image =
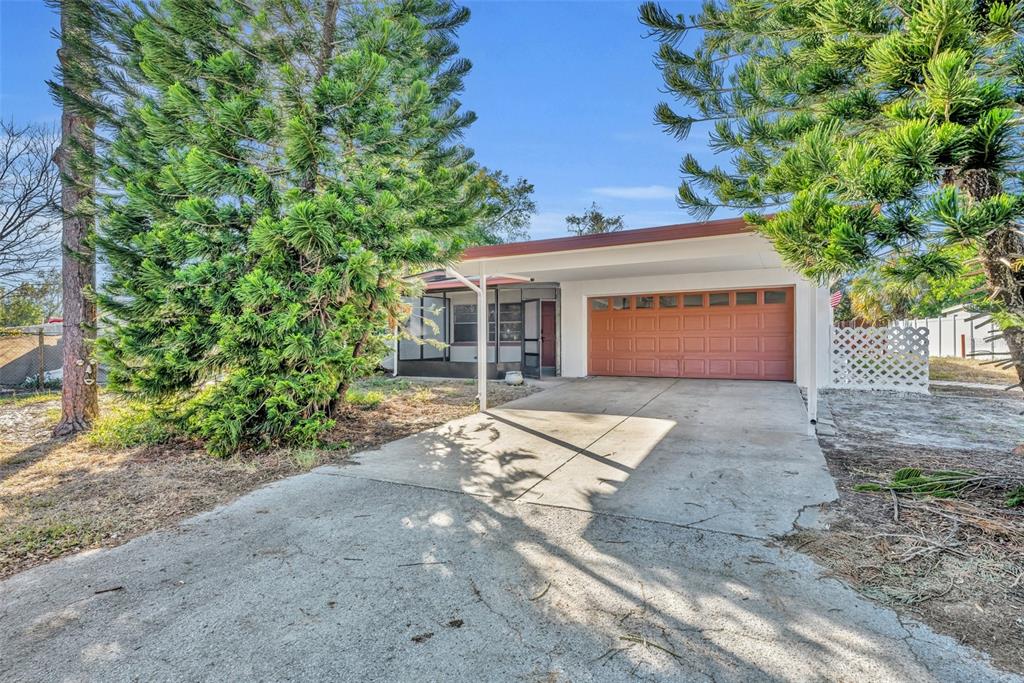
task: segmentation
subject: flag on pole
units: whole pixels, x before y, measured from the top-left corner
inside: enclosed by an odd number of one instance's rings
[[[840,291],[836,291],[831,294],[830,303],[833,310],[842,302],[843,297],[843,293]]]

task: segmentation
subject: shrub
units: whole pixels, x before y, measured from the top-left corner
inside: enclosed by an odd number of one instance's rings
[[[170,423],[157,417],[149,407],[135,402],[129,402],[123,405],[115,407],[104,413],[93,425],[92,429],[86,436],[88,443],[94,446],[105,448],[126,448],[143,445],[152,445],[169,442],[175,435]]]
[[[385,397],[384,393],[378,390],[370,390],[350,389],[346,395],[346,400],[348,404],[367,410],[375,408],[383,401]]]
[[[1024,485],[1016,487],[1013,491],[1012,490],[1005,500],[1006,507],[1019,507],[1024,506]]]
[[[308,448],[290,449],[289,454],[292,460],[297,467],[304,470],[309,470],[319,464],[320,460],[320,454],[317,450]]]
[[[434,400],[434,392],[428,388],[422,388],[415,391],[411,397],[411,401],[418,403],[428,403]]]

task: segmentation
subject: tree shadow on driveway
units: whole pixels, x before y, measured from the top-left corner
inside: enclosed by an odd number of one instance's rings
[[[651,680],[991,680],[997,675],[965,649],[864,600],[838,582],[824,577],[807,558],[754,540],[637,519],[513,502],[547,456],[531,448],[498,449],[488,429],[455,428],[422,436],[428,459],[458,457],[469,494],[352,476],[343,468],[326,468],[277,482],[169,531],[146,536],[118,548],[79,555],[17,575],[0,585],[0,676],[7,680],[100,679],[249,680],[622,680],[634,677]]]

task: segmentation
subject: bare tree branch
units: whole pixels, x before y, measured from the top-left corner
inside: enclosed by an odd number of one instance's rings
[[[14,289],[29,276],[53,266],[60,247],[59,228],[61,216],[59,172],[52,158],[58,142],[57,134],[52,128],[30,125],[20,126],[11,121],[0,121],[0,290]]]

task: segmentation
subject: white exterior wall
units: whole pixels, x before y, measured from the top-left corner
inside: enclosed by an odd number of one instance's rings
[[[813,374],[819,387],[829,384],[832,317],[828,289],[818,287],[786,268],[768,241],[756,233],[734,234],[556,252],[489,257],[460,263],[457,270],[468,276],[478,275],[482,267],[491,275],[504,274],[530,278],[537,282],[558,282],[561,289],[558,350],[561,374],[567,377],[581,377],[587,375],[587,297],[598,296],[782,286],[793,286],[795,290],[794,312],[795,316],[794,345],[796,383],[806,388]],[[814,317],[817,323],[816,349],[811,349],[811,322]],[[809,371],[812,356],[815,360],[816,374]]]
[[[826,386],[829,378],[829,349],[832,320],[828,289],[818,287],[789,271],[780,268],[633,277],[563,282],[561,286],[562,299],[560,341],[562,364],[562,375],[568,377],[582,377],[587,375],[588,312],[587,299],[594,296],[714,290],[780,286],[794,286],[795,296],[794,308],[795,324],[794,345],[796,383],[805,388],[808,384],[808,360],[811,356],[810,334],[813,306],[817,305],[818,347],[816,354],[818,386]]]

